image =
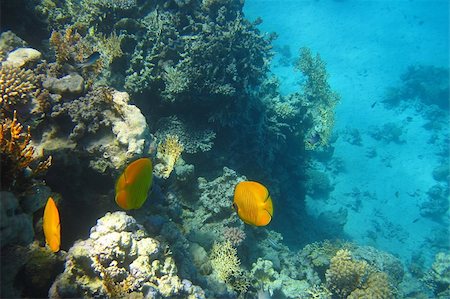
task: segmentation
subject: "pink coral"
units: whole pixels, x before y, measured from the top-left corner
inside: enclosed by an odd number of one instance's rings
[[[246,236],[245,232],[241,229],[237,227],[226,227],[225,229],[224,227],[223,233],[224,239],[230,241],[231,244],[236,247],[246,238]]]

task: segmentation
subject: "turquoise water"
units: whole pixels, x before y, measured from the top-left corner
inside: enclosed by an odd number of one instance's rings
[[[1,298],[310,298],[450,298],[450,228],[449,1],[387,1],[343,0],[294,1],[234,0],[6,0],[1,2],[0,72],[1,158],[0,192]]]
[[[331,85],[343,96],[337,108],[335,131],[338,137],[332,159],[340,159],[345,165],[346,171],[333,176],[334,189],[328,201],[317,201],[307,197],[308,208],[313,215],[318,215],[324,211],[334,211],[343,208],[350,210],[343,230],[354,240],[394,253],[407,263],[417,254],[423,255],[429,260],[439,249],[448,248],[450,240],[448,234],[448,212],[443,212],[444,220],[438,222],[420,216],[421,196],[410,195],[416,192],[422,194],[437,183],[431,175],[433,169],[441,165],[448,165],[448,149],[442,154],[435,155],[439,148],[448,145],[449,127],[445,126],[436,132],[422,128],[427,121],[413,106],[400,109],[386,109],[382,104],[388,89],[402,84],[401,77],[408,67],[421,65],[444,67],[449,66],[449,26],[448,3],[444,1],[246,1],[245,13],[252,20],[262,16],[261,29],[267,32],[276,32],[279,37],[274,42],[274,58],[271,70],[281,78],[281,88],[286,93],[296,91],[301,75],[283,61],[283,49],[290,49],[291,63],[300,47],[307,46],[320,53],[327,64]],[[370,135],[374,128],[386,123],[397,123],[403,130],[402,143],[398,144],[372,139]],[[354,146],[345,140],[348,130],[359,130],[362,145]],[[355,197],[350,195],[355,188],[371,195]],[[435,134],[441,135],[441,142],[437,144],[427,142]],[[378,157],[368,158],[366,153],[371,149],[377,150]],[[361,201],[357,210],[348,207],[355,205],[355,200]],[[430,249],[430,236],[437,240]],[[391,159],[388,165],[379,160]],[[326,167],[327,161],[318,167]],[[404,120],[412,116],[411,122]]]

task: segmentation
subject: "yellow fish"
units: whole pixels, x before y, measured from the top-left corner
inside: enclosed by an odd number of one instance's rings
[[[271,221],[273,214],[273,204],[268,189],[260,183],[252,181],[244,181],[237,184],[234,191],[234,197],[233,206],[241,219],[248,224],[258,226],[265,226]]]
[[[50,248],[54,252],[58,252],[60,249],[60,219],[58,210],[54,201],[51,196],[49,197],[44,210],[43,223],[43,229],[45,237],[46,242]]]
[[[115,190],[116,194],[115,199],[116,203],[123,209],[127,210],[140,208],[144,203],[146,201],[148,192],[152,184],[152,161],[148,158],[141,158],[129,164],[116,182]]]

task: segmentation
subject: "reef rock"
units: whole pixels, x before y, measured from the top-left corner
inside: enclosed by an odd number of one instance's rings
[[[54,93],[64,95],[78,95],[82,94],[84,87],[84,81],[83,77],[77,74],[69,74],[59,79],[51,77],[49,77],[43,82],[43,86],[47,89]]]
[[[11,192],[0,192],[0,227],[1,231],[0,238],[1,247],[11,244],[22,245],[26,245],[32,242],[34,235],[32,220],[31,216],[25,213],[23,213],[18,200]]]
[[[41,53],[38,51],[32,48],[18,48],[9,54],[6,60],[3,64],[3,66],[15,67],[17,68],[21,67],[30,62],[38,61],[41,57]]]
[[[155,239],[149,237],[143,226],[137,223],[135,219],[124,212],[107,213],[107,214],[97,221],[97,225],[92,228],[89,239],[76,242],[69,252],[66,260],[65,271],[56,279],[49,292],[49,298],[83,297],[122,298],[133,295],[138,298],[205,298],[203,290],[199,287],[193,285],[190,281],[181,279],[177,274],[177,268],[168,248]]]

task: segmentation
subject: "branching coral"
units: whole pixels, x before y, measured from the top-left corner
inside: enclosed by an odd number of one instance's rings
[[[223,238],[226,240],[230,241],[232,245],[237,247],[238,246],[245,240],[246,236],[245,232],[241,229],[237,227],[225,227],[223,230]]]
[[[180,142],[178,136],[174,135],[167,135],[163,141],[159,143],[157,153],[157,159],[161,162],[155,166],[155,172],[160,176],[164,178],[168,178],[174,167],[183,150],[183,146]]]
[[[123,55],[123,52],[121,48],[122,36],[118,35],[114,32],[107,36],[101,34],[98,36],[99,46],[99,51],[103,53],[107,58],[108,62],[110,63]]]
[[[1,95],[0,102],[0,107],[9,110],[21,100],[26,101],[28,96],[29,96],[36,91],[36,78],[32,70],[28,70],[12,67],[8,67],[2,66],[0,70],[0,91]]]
[[[64,31],[53,31],[50,38],[50,45],[54,48],[56,56],[56,61],[60,64],[71,62],[82,62],[85,56],[87,56],[93,51],[86,41],[73,27],[69,27]]]
[[[43,173],[51,164],[51,155],[45,161],[41,162],[35,167],[31,167],[36,160],[34,156],[35,150],[31,144],[31,135],[29,126],[26,133],[23,132],[23,126],[18,122],[16,112],[14,112],[14,116],[12,120],[5,118],[0,125],[0,134],[1,166],[1,182],[2,188],[12,188],[24,182],[26,179],[25,169],[29,167],[31,170],[31,175],[36,176]]]
[[[237,255],[237,250],[232,245],[230,241],[219,242],[221,243],[214,242],[210,255],[210,262],[215,274],[219,280],[229,285],[236,291],[240,292],[244,292],[248,289],[249,283],[248,278],[246,274],[240,267],[240,261]]]

